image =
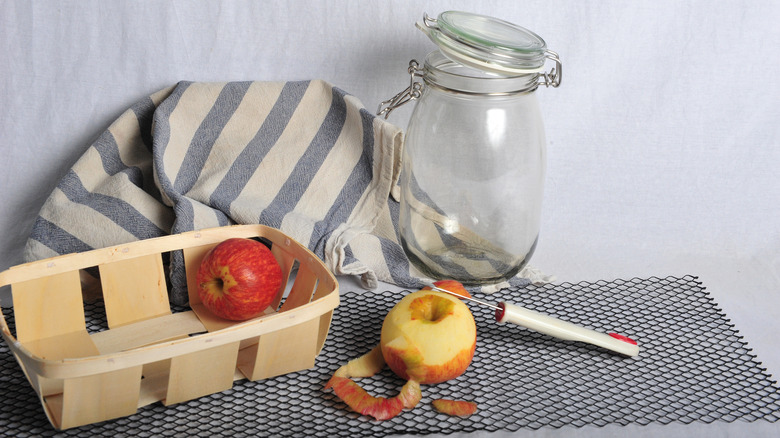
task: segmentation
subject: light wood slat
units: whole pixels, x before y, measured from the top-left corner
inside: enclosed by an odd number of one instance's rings
[[[329,294],[334,289],[334,285],[325,280],[325,278],[317,277],[318,281],[316,289],[312,297],[312,301],[319,299]],[[318,274],[314,273],[315,277]]]
[[[239,357],[238,368],[249,380],[257,380],[281,375],[292,371],[312,368],[315,362],[317,346],[317,337],[312,335],[319,327],[319,317],[305,322],[260,336],[257,344],[242,350]]]
[[[319,320],[320,324],[319,330],[317,334],[316,350],[316,354],[319,355],[321,351],[324,346],[329,330],[331,324],[333,312],[329,311],[322,315]]]
[[[58,360],[70,358],[78,358],[95,356],[100,354],[98,349],[90,337],[86,330],[81,330],[50,337],[28,341],[25,345],[31,352],[41,359],[50,360]]]
[[[171,313],[161,254],[160,253],[140,257],[117,261],[100,266],[100,275],[108,323],[111,328]]]
[[[71,271],[12,284],[12,290],[17,338],[21,343],[79,331],[86,331],[79,271]]]
[[[226,390],[232,387],[238,352],[239,342],[233,343],[172,358],[166,396],[163,402],[166,406],[185,401],[198,397]]]
[[[184,337],[193,334],[205,332],[206,328],[194,312],[190,311],[166,315],[100,332],[91,335],[92,340],[101,354],[106,354],[118,352]]]
[[[274,309],[278,309],[290,279],[290,276],[296,264],[296,259],[288,252],[288,248],[275,242],[272,246],[271,251],[277,260],[282,271],[282,281],[281,286],[270,306]]]
[[[290,309],[294,309],[311,301],[312,296],[317,283],[317,278],[306,265],[300,265],[294,282],[291,290],[280,310],[282,312]]]
[[[137,410],[140,387],[142,367],[139,366],[107,373],[65,380],[63,395],[61,399],[61,428],[69,428],[134,414]],[[50,408],[54,408],[56,397],[47,404]]]
[[[261,314],[254,318],[244,321],[231,321],[217,316],[205,307],[201,302],[197,304],[191,305],[193,312],[197,315],[201,322],[208,332],[216,332],[233,326],[240,322],[244,322],[256,320],[256,319],[276,313],[274,309],[270,306],[264,310]]]

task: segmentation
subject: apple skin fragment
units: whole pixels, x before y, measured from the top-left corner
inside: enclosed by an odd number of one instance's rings
[[[462,417],[467,417],[473,414],[477,411],[477,404],[474,402],[459,400],[437,399],[432,402],[434,407],[437,411],[448,415]]]
[[[415,407],[421,400],[422,396],[420,385],[417,381],[413,380],[408,380],[406,384],[402,388],[401,392],[399,394],[396,398],[400,399],[406,409],[411,409]]]
[[[369,394],[355,382],[347,378],[335,376],[330,379],[326,387],[332,387],[336,396],[349,406],[353,410],[363,415],[367,415],[379,420],[388,420],[398,415],[404,408],[404,402],[399,396],[391,398],[374,397]]]
[[[333,376],[336,377],[344,377],[348,378],[355,377],[370,377],[381,371],[385,365],[385,361],[379,343],[369,352],[357,358],[350,360],[347,364],[343,365],[337,369]]]

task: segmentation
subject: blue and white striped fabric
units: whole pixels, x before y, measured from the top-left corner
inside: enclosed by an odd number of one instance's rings
[[[336,275],[359,275],[365,287],[374,288],[379,280],[411,288],[422,284],[417,271],[411,267],[397,239],[398,205],[393,196],[401,168],[402,130],[369,113],[355,97],[321,80],[293,82],[244,82],[210,83],[184,82],[160,91],[130,108],[97,139],[59,183],[38,215],[24,253],[28,261],[187,231],[237,223],[259,223],[280,229],[315,252]],[[172,303],[186,304],[187,294],[180,255],[173,253],[170,262]],[[528,282],[520,277],[514,284]]]

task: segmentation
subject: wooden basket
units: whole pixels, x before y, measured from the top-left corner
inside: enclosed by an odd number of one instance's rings
[[[16,336],[11,332],[3,315],[1,323],[2,335],[40,399],[46,414],[55,429],[65,429],[133,414],[140,407],[159,401],[168,405],[229,389],[236,379],[257,380],[314,367],[315,359],[323,346],[329,329],[333,310],[339,303],[338,284],[335,278],[312,252],[277,230],[260,225],[238,225],[197,231],[140,241],[118,246],[62,256],[16,266],[0,273],[0,287],[11,285]],[[216,317],[202,306],[193,286],[197,269],[205,253],[219,242],[232,237],[260,237],[272,242],[272,252],[281,266],[285,278],[274,302],[262,316],[243,322],[231,322]],[[166,252],[183,250],[190,294],[190,311],[172,312],[169,302],[162,260]],[[99,268],[108,329],[93,333],[87,332],[80,277],[81,269]],[[295,279],[289,278],[296,267]]]

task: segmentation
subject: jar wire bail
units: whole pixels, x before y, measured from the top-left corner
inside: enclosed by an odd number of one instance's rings
[[[408,87],[391,98],[380,103],[377,110],[377,116],[383,116],[386,120],[393,110],[411,101],[420,98],[424,84],[416,79],[423,76],[422,70],[416,60],[412,59],[409,63],[407,71],[410,76],[410,83]]]
[[[556,52],[549,50],[545,50],[546,58],[552,60],[556,65],[551,69],[549,73],[541,73],[539,83],[548,87],[553,86],[551,87],[556,88],[560,86],[562,75],[562,64],[558,55]]]

